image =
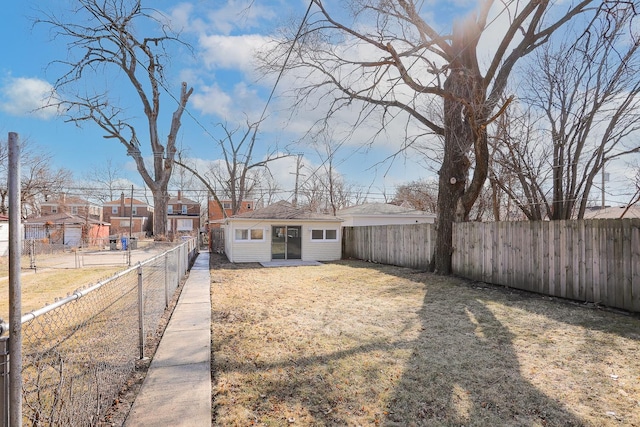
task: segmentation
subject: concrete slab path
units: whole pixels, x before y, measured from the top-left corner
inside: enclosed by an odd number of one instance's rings
[[[147,373],[146,377],[124,425],[128,427],[147,426],[211,426],[211,378],[210,374],[211,356],[211,316],[209,252],[201,252],[198,257],[191,271]]]

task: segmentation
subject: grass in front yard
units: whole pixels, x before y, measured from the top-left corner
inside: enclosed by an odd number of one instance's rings
[[[617,425],[640,426],[640,318],[580,307],[542,297],[396,267],[346,261],[315,267],[263,268],[254,264],[235,267],[211,256],[218,264],[212,271],[212,302],[213,424],[218,425],[302,425],[467,426],[506,425],[524,426]]]

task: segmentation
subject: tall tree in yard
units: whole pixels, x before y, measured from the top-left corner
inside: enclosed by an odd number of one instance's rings
[[[50,26],[55,38],[67,39],[70,58],[54,62],[51,66],[63,65],[63,72],[56,82],[53,100],[59,109],[66,112],[68,121],[80,125],[87,121],[96,123],[105,134],[103,138],[114,139],[122,144],[135,162],[138,172],[152,193],[154,204],[154,233],[158,238],[166,233],[168,192],[167,188],[173,169],[176,151],[176,140],[181,124],[181,118],[193,89],[182,83],[172,116],[166,118],[168,125],[166,140],[162,141],[159,124],[164,118],[160,116],[161,92],[167,87],[164,72],[168,59],[167,47],[172,43],[181,43],[177,36],[173,34],[159,21],[157,12],[142,7],[141,0],[78,0],[71,18],[67,19],[46,13],[37,22]],[[117,91],[123,86],[119,82],[126,82],[131,94],[140,101],[144,118],[140,122],[128,115],[127,109],[131,106],[122,101],[125,97]],[[139,140],[146,141],[150,150],[150,165],[145,162],[142,144]],[[146,37],[140,36],[142,32],[155,33]],[[145,129],[144,138],[138,131],[141,127]],[[102,80],[104,87],[99,87]]]
[[[439,176],[436,252],[433,261],[434,270],[444,275],[451,272],[452,236],[453,222],[466,220],[487,179],[489,156],[486,129],[505,107],[504,94],[508,79],[516,63],[539,46],[545,43],[554,32],[582,13],[612,12],[622,2],[586,0],[563,2],[556,7],[552,1],[528,1],[496,2],[492,0],[481,0],[476,12],[453,24],[449,34],[441,34],[429,20],[429,11],[421,10],[422,2],[411,0],[386,1],[366,0],[349,3],[349,11],[332,9],[333,5],[321,0],[312,0],[313,10],[301,36],[296,40],[294,54],[290,56],[288,67],[299,77],[296,94],[298,101],[324,99],[328,103],[327,121],[342,109],[351,108],[356,103],[362,106],[358,120],[376,111],[381,113],[380,127],[385,127],[396,114],[409,114],[412,125],[420,126],[424,135],[431,134],[435,144],[443,143],[443,156]],[[275,69],[283,64],[294,39],[292,35],[263,58],[266,69]],[[501,34],[490,54],[483,54],[482,67],[478,59],[480,38],[484,35],[495,36],[496,31]],[[500,32],[497,22],[506,21],[505,30]]]

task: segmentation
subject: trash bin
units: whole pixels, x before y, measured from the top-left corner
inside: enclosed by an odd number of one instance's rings
[[[117,250],[117,239],[115,238],[109,238],[110,250]]]
[[[122,237],[121,240],[121,249],[124,250],[122,251],[127,250],[128,245],[128,241],[127,237]]]
[[[132,250],[137,249],[137,238],[135,237],[131,237],[129,243],[131,251]]]

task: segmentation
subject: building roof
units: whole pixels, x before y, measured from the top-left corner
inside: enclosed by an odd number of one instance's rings
[[[266,207],[236,215],[227,219],[259,219],[294,220],[341,221],[343,220],[335,216],[311,212],[305,209],[294,207],[291,203],[284,201],[280,201]]]
[[[184,204],[188,204],[199,205],[199,202],[193,200],[185,197],[177,198],[179,197],[171,197],[168,202],[168,204],[175,204],[179,203]]]
[[[610,207],[608,206],[604,208],[599,207],[593,208],[588,208],[585,210],[584,219],[616,219],[621,217],[625,210],[627,206],[614,207]],[[624,218],[640,218],[640,206],[632,205],[634,206],[630,206],[626,213],[624,214]]]
[[[384,203],[367,203],[339,210],[338,213],[339,216],[367,216],[371,215],[384,216],[410,216],[435,217],[435,214],[411,208]]]
[[[37,225],[43,225],[47,223],[57,224],[74,225],[95,224],[108,225],[108,223],[90,218],[86,218],[75,215],[68,213],[59,213],[57,214],[48,215],[29,218],[24,220],[24,224]]]
[[[130,206],[133,199],[133,205],[138,206],[149,206],[148,204],[144,202],[134,198],[135,199],[128,198],[124,198],[124,202],[125,206]],[[104,203],[103,206],[120,206],[122,200],[123,199],[120,198],[107,202]]]
[[[68,205],[89,206],[99,206],[98,204],[94,203],[82,198],[74,196],[66,196],[58,198],[50,199],[47,201],[41,203],[42,206]]]

